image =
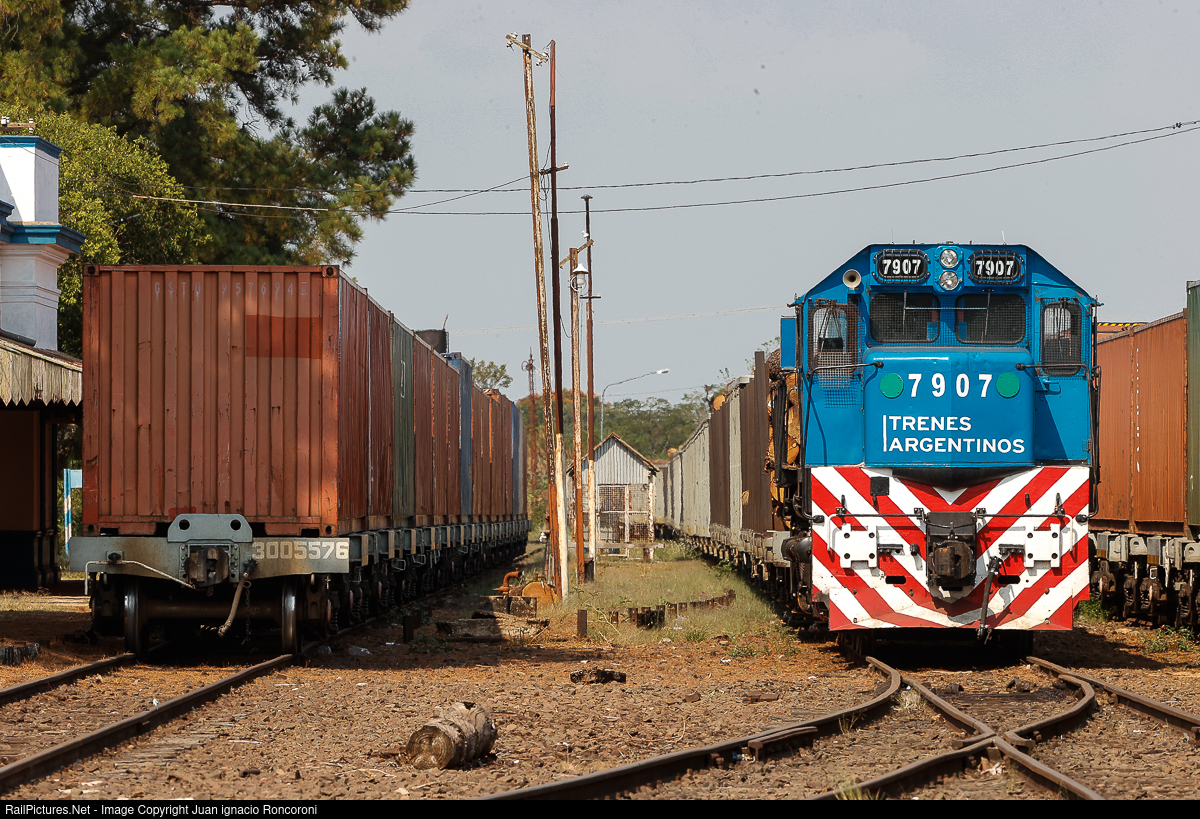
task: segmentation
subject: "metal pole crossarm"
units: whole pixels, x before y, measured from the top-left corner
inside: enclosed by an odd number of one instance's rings
[[[515,33],[506,36],[510,48],[516,46],[536,57],[539,65],[549,60],[549,57],[535,50],[530,46],[522,42]]]
[[[549,168],[541,169],[539,172],[540,175],[547,175],[553,173],[557,171],[564,171],[569,169],[569,164],[565,164],[560,166]]]

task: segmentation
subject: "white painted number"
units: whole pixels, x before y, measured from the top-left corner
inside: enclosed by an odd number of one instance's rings
[[[256,540],[253,544],[253,557],[257,560],[293,559],[300,560],[322,560],[322,546],[325,546],[323,559],[335,558],[340,560],[349,559],[349,541],[268,541]]]
[[[945,395],[948,381],[943,373],[933,373],[930,380],[932,397],[939,398]],[[959,373],[955,378],[955,390],[958,396],[964,398],[970,394],[970,376],[965,373]],[[993,374],[976,374],[980,385],[980,398],[987,398],[990,386],[994,378]],[[907,377],[911,383],[910,398],[918,397],[919,386],[924,375],[920,373],[908,373]]]

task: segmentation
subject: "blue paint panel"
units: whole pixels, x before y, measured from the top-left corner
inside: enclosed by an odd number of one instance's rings
[[[1015,364],[1031,364],[1029,353],[1024,349],[969,352],[959,349],[914,355],[871,352],[866,361],[884,363],[882,368],[867,370],[864,391],[867,466],[968,466],[987,467],[1028,466],[1033,464],[1033,378],[1028,371],[1016,371]],[[1005,373],[1014,374],[1020,387],[1016,395],[1005,398],[998,388],[998,378]],[[903,379],[900,394],[890,398],[884,391],[885,379]]]
[[[781,321],[780,337],[781,341],[781,368],[794,368],[796,364],[796,347],[797,343],[796,328],[797,321],[795,317],[783,317]]]
[[[1091,456],[1091,317],[1096,301],[1036,252],[1024,246],[950,245],[874,245],[863,249],[815,285],[799,303],[799,318],[781,321],[783,366],[793,363],[802,375],[801,415],[804,422],[807,466],[865,464],[873,466],[1018,467],[1061,462],[1089,463]],[[936,295],[937,340],[884,344],[871,337],[869,305],[877,293],[902,292]],[[991,293],[1020,294],[1027,303],[1025,335],[1013,345],[972,345],[965,336],[962,295]],[[1079,369],[1065,376],[1034,369],[1049,363],[1042,348],[1062,339],[1043,317],[1045,307],[1064,300],[1078,307]],[[850,323],[857,317],[858,334],[843,334],[814,352],[809,323],[812,309],[836,304]],[[876,263],[885,250],[895,259],[923,255],[928,273],[918,281],[883,281]],[[971,258],[1019,259],[1021,274],[1006,282],[972,277]],[[843,283],[843,274],[852,268],[862,276],[862,284],[851,292]],[[943,265],[943,250],[954,249],[955,265]],[[900,377],[902,391],[893,377],[887,395],[881,388],[887,375]],[[788,350],[787,339],[796,332],[798,348]],[[1005,376],[1008,398],[999,392],[1000,377]],[[915,398],[911,392],[917,375],[922,376]],[[845,363],[836,370],[828,369],[834,359]]]

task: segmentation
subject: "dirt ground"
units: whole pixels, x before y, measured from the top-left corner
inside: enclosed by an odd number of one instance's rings
[[[830,641],[818,635],[729,637],[720,634],[695,643],[668,629],[656,643],[624,645],[577,639],[573,617],[554,618],[549,629],[525,644],[452,643],[438,637],[432,621],[460,615],[476,601],[449,596],[443,598],[412,644],[404,645],[399,625],[378,626],[342,641],[303,668],[292,668],[254,682],[166,727],[4,795],[8,798],[386,799],[469,798],[541,783],[794,722],[868,699],[880,675],[847,659]],[[1195,644],[1183,650],[1148,651],[1148,632],[1104,622],[1037,637],[1033,653],[1165,699],[1188,711],[1200,711],[1200,671]],[[402,752],[410,734],[455,700],[480,703],[493,713],[500,732],[492,753],[463,770],[417,771]],[[122,651],[120,640],[107,639],[94,646],[61,639],[87,628],[86,611],[0,612],[0,636],[6,642],[42,642],[39,658],[14,667],[0,667],[0,685],[7,685]],[[879,655],[912,671],[947,670],[963,673],[989,665],[988,657],[957,649],[916,653],[900,649]],[[574,685],[569,673],[590,667],[625,672],[626,683]],[[778,692],[779,700],[746,703],[749,691]]]

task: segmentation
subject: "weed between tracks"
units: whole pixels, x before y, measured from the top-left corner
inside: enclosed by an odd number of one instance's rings
[[[1188,652],[1196,650],[1196,636],[1189,628],[1177,629],[1169,627],[1162,627],[1150,635],[1146,641],[1146,653],[1158,653],[1174,651]]]
[[[712,566],[694,552],[677,545],[665,545],[656,549],[654,561],[650,563],[620,558],[601,558],[595,569],[595,581],[576,586],[573,577],[570,597],[550,611],[538,615],[573,620],[579,608],[589,610],[589,639],[623,645],[657,643],[664,639],[694,643],[720,638],[727,641],[726,650],[730,658],[746,658],[767,655],[792,657],[797,653],[798,645],[790,632],[781,625],[770,603],[764,599],[730,567]],[[728,608],[692,609],[665,623],[662,628],[640,629],[624,622],[628,607],[648,607],[716,598],[732,588],[736,595],[735,603]],[[607,620],[611,609],[619,610],[622,623],[612,624]]]

